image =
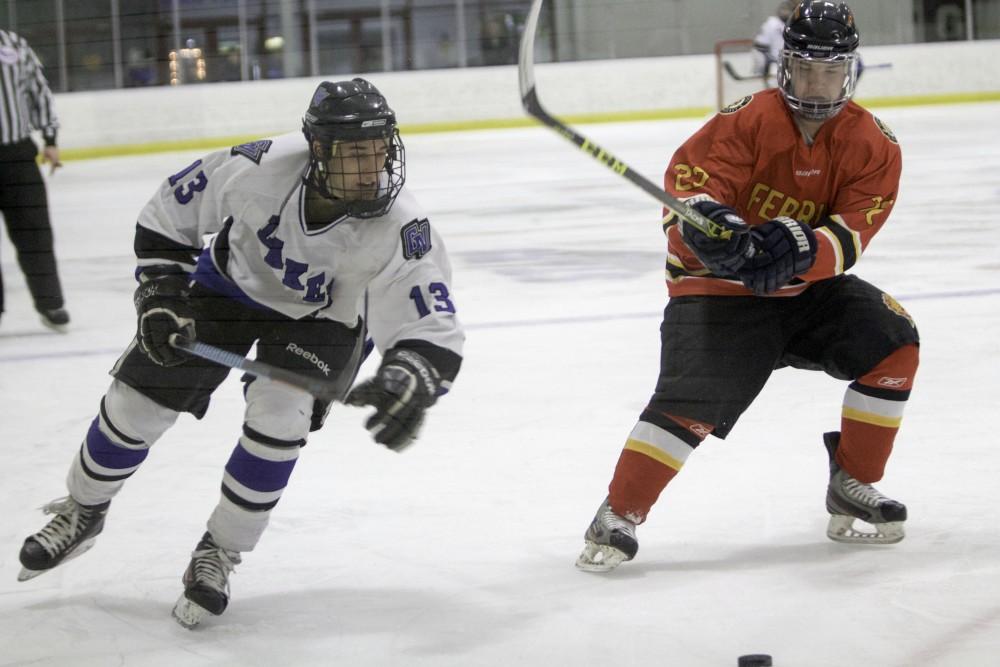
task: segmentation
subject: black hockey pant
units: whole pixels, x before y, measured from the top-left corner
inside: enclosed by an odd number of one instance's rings
[[[0,213],[4,218],[10,239],[16,250],[19,264],[23,272],[36,309],[47,310],[63,307],[64,302],[53,249],[53,235],[50,223],[45,185],[36,162],[37,148],[30,138],[14,144],[0,145]],[[4,309],[3,282],[0,274],[0,314]]]

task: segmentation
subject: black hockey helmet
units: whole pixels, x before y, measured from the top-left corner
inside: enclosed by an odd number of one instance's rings
[[[778,70],[778,84],[790,108],[795,112],[810,120],[823,120],[832,117],[842,109],[853,95],[858,76],[858,58],[856,53],[860,40],[852,11],[846,3],[823,0],[804,0],[793,11],[783,32],[784,48]],[[814,65],[843,69],[843,81],[840,92],[829,100],[823,99],[804,98],[795,92],[796,71]]]
[[[309,143],[310,165],[303,179],[306,186],[328,199],[335,200],[344,205],[348,215],[364,218],[384,215],[391,207],[405,182],[405,151],[399,135],[395,114],[377,88],[365,79],[356,78],[349,81],[319,83],[303,119],[303,133]],[[344,178],[344,152],[339,150],[339,145],[372,140],[369,150],[384,151],[386,161],[378,166],[378,172],[350,173],[355,177],[363,177],[377,184],[377,191],[344,189],[331,184],[331,178]]]

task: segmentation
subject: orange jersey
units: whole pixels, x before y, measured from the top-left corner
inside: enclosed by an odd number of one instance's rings
[[[893,133],[871,113],[852,102],[818,129],[812,146],[807,145],[778,89],[771,89],[740,100],[718,113],[676,151],[665,174],[665,190],[682,200],[703,193],[735,210],[752,226],[783,215],[809,224],[815,231],[818,244],[817,260],[811,269],[771,295],[792,296],[805,290],[809,283],[839,275],[852,266],[887,219],[896,200],[901,169],[901,152]],[[713,277],[684,242],[675,216],[665,210],[664,228],[668,239],[667,283],[670,296],[697,294],[752,295],[740,281]]]

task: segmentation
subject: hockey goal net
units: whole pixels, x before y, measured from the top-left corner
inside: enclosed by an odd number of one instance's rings
[[[719,109],[745,96],[760,90],[766,86],[763,77],[754,74],[754,61],[752,55],[753,39],[731,39],[716,42],[714,48],[716,72],[717,105]],[[774,86],[773,71],[767,85]]]

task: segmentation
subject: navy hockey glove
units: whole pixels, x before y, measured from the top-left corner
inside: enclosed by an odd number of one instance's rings
[[[815,262],[817,247],[817,241],[813,230],[806,224],[787,217],[780,217],[750,229],[750,235],[756,254],[738,273],[740,280],[758,296],[772,293],[789,282],[792,278],[809,270]]]
[[[728,239],[712,238],[693,225],[682,220],[681,231],[683,239],[705,266],[714,274],[721,276],[734,276],[752,254],[749,233],[749,227],[732,208],[706,198],[695,197],[687,202],[698,212],[732,233]]]
[[[361,383],[351,390],[345,399],[345,403],[356,406],[373,406],[377,411],[366,421],[365,426],[377,442],[395,451],[400,451],[415,441],[423,421],[426,409],[435,403],[437,391],[440,384],[440,375],[430,362],[420,354],[406,348],[394,348],[386,354],[375,376]]]
[[[169,337],[175,333],[190,339],[195,338],[195,327],[194,312],[189,303],[190,283],[187,275],[176,267],[156,267],[145,270],[141,275],[142,281],[134,293],[134,302],[138,317],[138,340],[141,350],[155,363],[162,366],[172,366],[180,364],[190,357],[169,345]]]

